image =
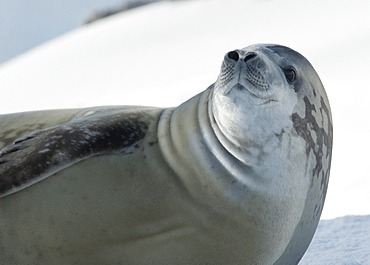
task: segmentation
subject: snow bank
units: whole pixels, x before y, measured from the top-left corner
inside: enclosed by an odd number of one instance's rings
[[[308,250],[299,265],[366,265],[370,264],[370,215],[368,216],[348,216],[331,220],[321,220],[313,240]]]
[[[82,25],[84,21],[88,19],[93,13],[111,6],[116,6],[125,0],[66,0],[39,0],[35,1],[25,0],[16,0],[6,1],[0,1],[1,5],[0,12],[0,63],[1,63],[44,42],[56,37]]]

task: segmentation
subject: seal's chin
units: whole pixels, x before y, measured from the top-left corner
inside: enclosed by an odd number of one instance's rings
[[[253,84],[246,85],[239,83],[238,83],[233,86],[231,86],[227,89],[225,90],[224,95],[227,96],[231,96],[229,97],[235,96],[244,98],[244,97],[248,98],[248,99],[252,105],[260,105],[269,104],[277,101],[268,91],[264,90],[263,91],[259,88],[253,86]]]

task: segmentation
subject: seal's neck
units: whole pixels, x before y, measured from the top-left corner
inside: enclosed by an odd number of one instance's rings
[[[254,192],[259,192],[257,188],[265,185],[259,185],[262,180],[258,178],[258,174],[252,174],[254,169],[246,163],[242,163],[232,154],[225,148],[216,135],[211,123],[211,118],[208,112],[208,104],[212,86],[205,91],[192,98],[175,109],[169,109],[165,110],[160,119],[158,126],[158,138],[160,147],[165,160],[181,179],[185,186],[194,193],[200,194],[204,192],[203,188],[208,187],[212,192],[217,191],[224,193],[235,193],[234,189],[243,190],[247,187],[255,188]]]

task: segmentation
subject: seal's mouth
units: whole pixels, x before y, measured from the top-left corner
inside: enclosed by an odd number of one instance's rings
[[[241,84],[240,82],[235,85],[230,87],[226,90],[225,91],[224,95],[226,96],[227,95],[233,90],[239,91],[243,93],[247,91],[247,96],[250,100],[252,104],[257,105],[261,105],[270,103],[278,101],[272,97],[270,93],[266,90],[262,90],[258,88],[255,87],[253,83],[251,83],[247,85]]]

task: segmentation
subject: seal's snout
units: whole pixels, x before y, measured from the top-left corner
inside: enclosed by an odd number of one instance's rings
[[[266,69],[267,67],[264,61],[264,57],[257,52],[240,50],[237,49],[226,53],[223,61],[220,74],[218,79],[214,87],[222,89],[222,94],[227,95],[234,88],[245,88],[257,98],[266,98],[266,91],[269,87],[268,81],[266,78]]]
[[[236,50],[232,51],[231,51],[226,55],[227,57],[228,58],[235,61],[236,63],[240,59],[244,57],[243,61],[246,62],[247,62],[257,57],[257,54],[254,52],[247,53],[245,56],[241,56],[241,54]]]

